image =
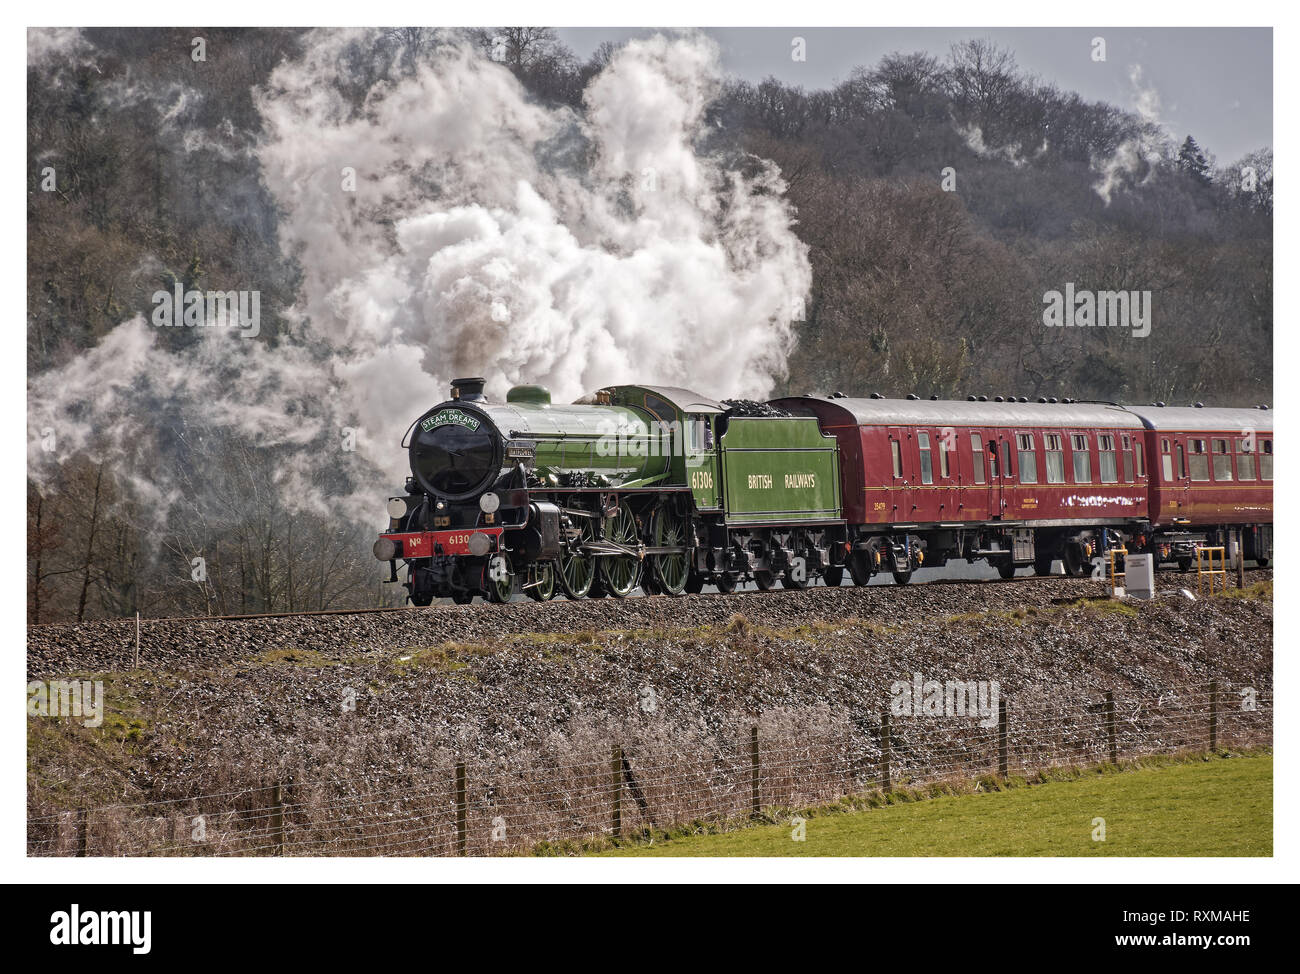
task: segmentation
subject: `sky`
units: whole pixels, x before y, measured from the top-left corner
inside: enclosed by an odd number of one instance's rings
[[[984,36],[1013,51],[1023,71],[1093,101],[1105,101],[1136,112],[1139,93],[1130,79],[1134,66],[1140,67],[1144,84],[1159,95],[1158,120],[1180,139],[1189,133],[1224,166],[1273,141],[1273,41],[1271,28],[1060,28],[861,28],[742,27],[705,29],[720,45],[725,70],[743,79],[756,82],[770,75],[810,90],[828,87],[846,78],[856,65],[874,66],[887,53],[923,51],[942,58],[954,42]],[[566,27],[556,29],[561,40],[585,60],[603,40],[619,41],[651,32],[647,29]],[[806,39],[807,61],[797,62],[791,58],[792,37]],[[1092,39],[1100,36],[1106,40],[1106,62],[1092,61]]]

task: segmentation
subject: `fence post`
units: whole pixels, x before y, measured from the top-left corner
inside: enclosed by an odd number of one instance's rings
[[[1218,735],[1218,680],[1212,680],[1210,684],[1210,712],[1209,725],[1210,747],[1211,752],[1217,751]]]
[[[1245,584],[1244,563],[1245,559],[1244,554],[1244,530],[1239,529],[1236,533],[1237,541],[1237,557],[1236,561],[1237,589],[1245,589]]]
[[[887,793],[892,790],[892,778],[890,765],[891,749],[890,717],[887,709],[883,714],[881,720],[881,787],[883,792]]]
[[[752,726],[751,731],[750,749],[751,765],[751,809],[753,817],[757,818],[761,813],[760,794],[760,761],[759,730],[757,726]]]
[[[621,838],[622,834],[621,807],[622,779],[622,747],[615,745],[612,749],[611,771],[612,775],[612,816],[611,825],[614,838]]]
[[[88,814],[86,808],[82,807],[77,809],[77,846],[76,857],[87,857],[88,853]]]
[[[456,836],[456,844],[457,854],[461,856],[467,856],[467,812],[466,767],[464,762],[458,762],[455,767]]]
[[[283,857],[285,842],[283,793],[282,785],[277,782],[272,789],[272,804],[274,808],[271,819],[272,831],[276,856]]]
[[[1008,774],[1008,724],[1006,700],[1000,696],[999,703],[998,757],[999,775],[1005,779]]]
[[[1117,744],[1114,693],[1109,691],[1105,693],[1105,719],[1109,760],[1112,765],[1117,765]]]

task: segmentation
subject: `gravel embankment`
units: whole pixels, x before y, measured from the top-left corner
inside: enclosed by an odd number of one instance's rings
[[[518,634],[698,627],[723,624],[735,613],[761,626],[784,627],[812,622],[851,619],[885,625],[974,612],[1046,606],[1106,594],[1103,582],[1058,578],[940,584],[909,587],[850,587],[698,596],[569,601],[561,597],[550,603],[517,602],[507,605],[440,606],[395,613],[219,621],[145,620],[141,636],[141,667],[153,670],[208,669],[278,649],[306,649],[335,660],[355,658],[359,652],[394,650],[449,641],[480,642]],[[130,668],[135,642],[135,622],[128,620],[28,627],[28,672],[33,678],[74,671],[110,671]],[[1173,596],[1180,585],[1194,585],[1194,577],[1161,576],[1161,586]],[[1249,571],[1247,584],[1271,579],[1271,571]]]
[[[94,755],[100,770],[87,774],[83,732],[61,723],[28,754],[33,808],[66,804],[45,791],[74,780],[94,792],[92,803],[217,792],[269,780],[363,779],[445,767],[459,758],[496,768],[588,761],[617,741],[639,756],[719,753],[733,747],[750,723],[763,726],[764,739],[809,740],[842,733],[860,736],[868,757],[893,683],[919,672],[927,679],[997,681],[1020,721],[1039,707],[1074,707],[1075,728],[1026,726],[1025,735],[1059,738],[1062,746],[1097,730],[1089,708],[1107,691],[1115,692],[1123,738],[1158,748],[1163,738],[1150,701],[1177,700],[1217,678],[1225,695],[1247,685],[1269,696],[1272,684],[1272,601],[1267,597],[1189,601],[1175,594],[1141,605],[1077,601],[1102,592],[1099,583],[1050,579],[1008,583],[778,592],[766,595],[435,608],[406,614],[223,622],[150,622],[142,639],[141,673],[127,674],[133,622],[29,629],[29,670],[35,676],[86,670],[104,673],[109,709],[121,709],[121,742]],[[908,757],[918,767],[942,758],[937,744]],[[1188,746],[1173,727],[1169,747]],[[1265,581],[1271,573],[1252,572],[1250,582]]]

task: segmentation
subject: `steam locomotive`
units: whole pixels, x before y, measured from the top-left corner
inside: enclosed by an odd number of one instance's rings
[[[450,398],[417,418],[403,439],[412,469],[403,493],[388,499],[389,528],[375,542],[374,553],[397,583],[399,562],[405,566],[409,602],[423,606],[440,597],[467,604],[477,595],[503,603],[520,591],[534,599],[629,596],[634,590],[674,596],[712,585],[724,593],[749,580],[761,589],[841,584],[846,572],[857,586],[886,570],[901,585],[921,566],[941,566],[953,558],[988,561],[1006,578],[1025,565],[1044,575],[1059,558],[1068,574],[1087,574],[1094,558],[1119,545],[1188,568],[1198,546],[1239,540],[1246,556],[1266,566],[1272,556],[1272,423],[1269,409],[1219,409],[980,398],[962,401],[804,396],[762,402],[720,402],[675,386],[607,386],[571,405],[553,404],[542,386],[515,386],[501,403],[487,400],[484,378],[455,379]]]

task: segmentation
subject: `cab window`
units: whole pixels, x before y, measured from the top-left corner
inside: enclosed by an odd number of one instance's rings
[[[713,449],[713,431],[710,417],[699,415],[690,415],[687,420],[690,450],[694,453],[700,453]]]

